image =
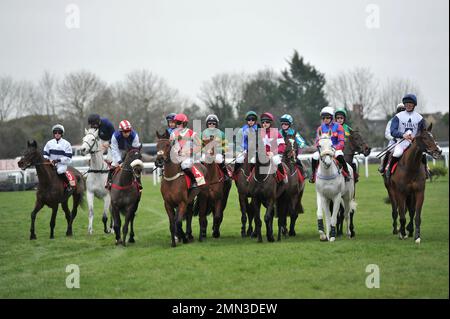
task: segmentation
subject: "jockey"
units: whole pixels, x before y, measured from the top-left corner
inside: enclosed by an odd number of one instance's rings
[[[51,161],[56,168],[58,176],[64,181],[67,186],[65,187],[64,192],[65,198],[71,195],[72,189],[70,185],[69,181],[66,175],[67,167],[72,161],[72,147],[70,143],[66,140],[62,138],[64,132],[64,128],[61,124],[57,124],[52,127],[52,131],[54,138],[47,142],[43,150],[43,157]]]
[[[289,136],[290,138],[289,140],[293,148],[294,142],[296,142],[298,147],[298,153],[296,159],[296,163],[303,175],[305,175],[304,168],[301,161],[300,156],[302,149],[306,147],[306,143],[304,139],[299,132],[292,128],[293,120],[292,116],[288,114],[284,114],[280,119],[281,127],[280,132],[284,139]]]
[[[281,159],[286,147],[284,138],[279,131],[275,128],[270,127],[274,121],[274,117],[270,112],[266,112],[261,115],[261,123],[262,127],[261,132],[261,137],[265,147],[266,153],[273,164],[277,166],[278,172],[284,177],[282,181],[286,184],[288,182],[286,173],[282,164],[282,160]],[[275,155],[272,151],[276,148],[277,152]]]
[[[206,143],[205,142],[213,139],[216,143],[214,147],[215,152],[215,163],[217,163],[223,172],[226,179],[230,177],[227,170],[223,154],[227,151],[228,142],[225,137],[225,133],[219,129],[218,130],[219,120],[215,114],[211,114],[206,117],[206,124],[207,128],[203,131],[201,136],[202,142],[202,147],[204,147]],[[202,156],[202,161],[205,162],[205,153]]]
[[[90,114],[88,118],[88,124],[89,124],[91,128],[95,128],[99,130],[99,131],[98,135],[101,140],[111,142],[111,139],[115,131],[113,124],[106,118],[100,117],[100,115],[96,114]]]
[[[387,147],[389,147],[395,143],[395,139],[392,137],[390,129],[391,127],[392,119],[390,119],[387,124],[386,126],[385,133],[385,138],[389,141]],[[378,170],[380,173],[384,173],[390,153],[391,152],[387,152],[383,158],[382,163],[379,168]],[[397,106],[395,115],[396,114],[405,110],[405,107],[403,103],[399,103]]]
[[[175,129],[176,127],[176,123],[174,119],[177,114],[175,113],[171,113],[166,116],[167,125],[166,132],[167,130],[169,137]]]
[[[191,189],[197,187],[197,185],[195,177],[191,170],[194,163],[192,155],[200,151],[201,141],[197,134],[194,131],[187,127],[189,119],[186,115],[181,113],[176,115],[173,120],[176,122],[176,129],[171,133],[170,138],[174,146],[173,146],[172,150],[176,151],[181,161],[181,167],[184,173],[190,178],[191,182]]]
[[[338,108],[335,112],[334,117],[336,122],[342,126],[344,130],[344,135],[345,143],[347,143],[350,135],[351,135],[352,128],[346,123],[347,121],[347,112],[345,108]],[[355,182],[358,182],[357,161],[354,157],[352,163],[348,163],[352,166],[354,172]]]
[[[107,183],[105,187],[109,190],[111,188],[112,178],[114,172],[117,166],[121,164],[125,156],[129,150],[133,148],[137,148],[141,147],[138,134],[134,131],[130,122],[126,120],[122,120],[119,124],[119,130],[114,133],[111,140],[112,161],[111,168],[108,175]],[[138,180],[141,190],[142,188],[140,180]]]
[[[238,154],[236,154],[236,160],[233,174],[234,176],[245,160],[245,156],[248,151],[248,136],[250,131],[255,132],[255,138],[259,127],[257,123],[258,118],[256,112],[252,111],[248,111],[245,116],[246,124],[240,129],[240,134],[242,134],[240,144],[236,147],[242,151]],[[255,158],[251,158],[253,159],[249,159],[249,163],[255,164]],[[239,138],[237,138],[235,143],[239,143]]]
[[[426,124],[424,118],[418,113],[414,111],[417,104],[417,97],[413,94],[407,94],[403,97],[402,101],[405,107],[405,111],[400,112],[393,117],[391,125],[390,131],[393,138],[399,141],[403,138],[404,140],[400,142],[394,148],[391,160],[386,171],[386,176],[389,180],[391,173],[391,169],[396,162],[398,162],[403,153],[410,145],[413,138],[423,129],[425,129]],[[422,160],[424,162],[427,175],[428,175],[426,165],[426,157],[423,155]]]
[[[333,117],[334,111],[332,107],[327,106],[322,109],[320,113],[322,120],[322,124],[318,127],[316,137],[316,147],[322,134],[331,134],[331,140],[335,149],[335,157],[338,161],[342,167],[346,174],[344,174],[345,181],[350,181],[349,174],[347,164],[344,159],[343,151],[345,143],[344,130],[340,124],[333,121]],[[315,174],[319,160],[320,155],[318,151],[313,154],[312,161],[312,174],[309,181],[311,183],[315,183]]]

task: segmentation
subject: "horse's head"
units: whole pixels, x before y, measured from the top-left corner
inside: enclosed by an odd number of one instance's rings
[[[435,159],[437,159],[441,156],[442,152],[441,148],[438,146],[431,132],[432,128],[432,123],[431,123],[428,128],[421,131],[419,133],[415,138],[417,144],[420,149],[430,155]]]
[[[371,149],[368,145],[363,139],[360,133],[356,130],[352,130],[350,135],[349,138],[349,142],[351,149],[353,153],[358,152],[356,153],[361,153],[365,156],[369,155],[371,151]]]
[[[319,140],[318,146],[318,150],[320,155],[320,159],[326,168],[329,168],[332,164],[335,153],[335,149],[332,143],[331,139],[329,135],[322,135],[322,136]]]
[[[285,145],[286,145],[284,154],[283,154],[286,158],[290,159],[294,157],[295,157],[296,149],[298,146],[296,142],[295,137],[294,135],[287,135],[284,140],[285,140]]]
[[[88,153],[95,153],[99,148],[98,133],[99,133],[97,128],[92,128],[88,129],[85,129],[85,136],[83,137],[82,144],[80,149],[82,154],[85,155]]]
[[[135,175],[140,176],[144,168],[144,166],[142,160],[141,147],[139,148],[133,148],[128,151],[125,157],[123,165],[125,167],[131,167],[132,170]]]
[[[168,162],[170,159],[171,146],[171,142],[169,139],[165,138],[160,138],[157,143],[157,154],[155,162],[156,167],[163,167],[164,163],[164,162]]]
[[[42,161],[42,156],[40,152],[37,147],[37,142],[34,140],[27,142],[27,148],[24,154],[18,162],[18,166],[23,170]]]

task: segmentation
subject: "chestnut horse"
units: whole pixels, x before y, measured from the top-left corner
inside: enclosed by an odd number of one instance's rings
[[[431,135],[432,125],[431,123],[428,128],[419,131],[412,141],[411,145],[404,153],[399,161],[395,170],[390,179],[386,179],[383,175],[386,188],[387,188],[392,207],[393,229],[393,233],[397,234],[397,215],[400,215],[400,220],[399,239],[405,239],[414,234],[415,243],[420,244],[421,240],[420,233],[422,206],[423,206],[426,181],[425,169],[421,160],[424,152],[436,159],[440,157],[442,151],[436,143],[432,134]],[[408,237],[405,230],[406,220],[406,208],[409,211],[410,221],[406,228],[408,231]],[[415,234],[414,231],[414,222],[415,224]]]
[[[192,208],[194,198],[205,188],[202,186],[189,190],[185,180],[184,172],[182,171],[180,163],[174,163],[171,159],[171,154],[172,144],[166,135],[160,135],[159,132],[155,132],[158,138],[157,145],[157,156],[155,162],[156,167],[163,167],[164,171],[160,189],[164,202],[165,207],[169,220],[169,227],[171,235],[171,246],[176,248],[176,243],[180,237],[185,244],[193,240],[192,231]],[[201,164],[195,164],[196,168],[204,174],[206,181],[207,177],[206,168]],[[186,233],[184,233],[182,226],[182,221],[186,217]]]
[[[54,239],[54,229],[59,203],[64,210],[67,223],[67,227],[66,236],[72,236],[72,225],[77,213],[77,208],[82,203],[85,190],[85,182],[80,172],[69,165],[68,169],[76,179],[77,184],[71,196],[73,197],[73,206],[71,212],[68,207],[68,199],[64,194],[64,183],[58,175],[54,166],[50,161],[44,158],[40,150],[38,150],[36,141],[28,141],[27,149],[17,165],[23,170],[31,166],[35,166],[39,182],[37,188],[35,206],[31,214],[31,219],[30,240],[36,239],[35,228],[35,220],[37,214],[45,204],[52,209],[52,214],[50,224],[50,238]]]
[[[123,244],[121,245],[126,246],[126,239],[128,231],[128,226],[130,223],[130,234],[129,243],[134,243],[134,220],[140,199],[141,195],[138,181],[143,169],[142,155],[141,154],[140,149],[130,149],[127,153],[123,162],[114,175],[112,179],[111,192],[110,190],[111,202],[111,210],[114,223],[114,229],[116,240],[116,245]],[[121,223],[120,213],[125,214],[125,222],[122,230],[123,234],[123,239],[121,239],[120,229]]]
[[[226,178],[218,165],[214,161],[215,157],[214,140],[205,140],[205,157],[203,163],[207,170],[208,180],[208,184],[203,191],[198,194],[196,202],[198,204],[199,220],[200,229],[199,240],[200,241],[207,236],[207,215],[212,212],[213,214],[213,238],[220,238],[220,228],[223,218],[223,213],[225,209],[228,197],[231,187],[231,180]],[[194,208],[194,216],[196,210]]]

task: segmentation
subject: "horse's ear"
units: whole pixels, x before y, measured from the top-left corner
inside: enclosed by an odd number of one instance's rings
[[[158,131],[156,129],[156,135],[158,139],[161,139],[162,137]]]
[[[29,148],[30,147],[37,148],[37,142],[35,140],[31,140],[27,142]]]
[[[427,131],[431,132],[432,130],[432,124],[434,123],[430,123],[430,124],[427,129]]]

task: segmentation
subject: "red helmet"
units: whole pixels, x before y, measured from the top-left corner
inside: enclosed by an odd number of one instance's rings
[[[268,119],[272,121],[272,122],[274,121],[274,117],[271,113],[267,112],[266,112],[262,114],[260,118],[261,120],[266,119]]]
[[[130,122],[127,120],[122,120],[119,125],[119,131],[126,132],[128,132],[132,130],[132,126]]]
[[[189,120],[187,116],[185,114],[181,113],[175,116],[174,121],[179,122],[187,123]]]

